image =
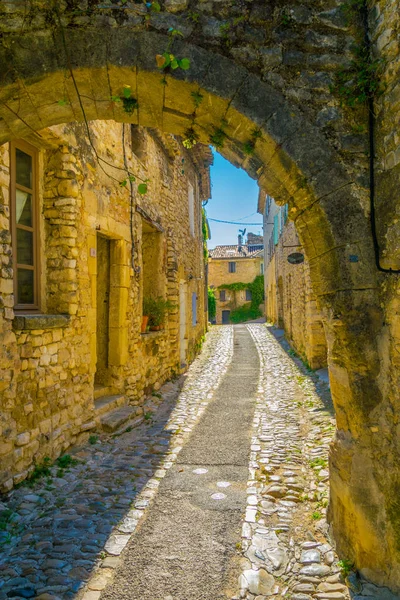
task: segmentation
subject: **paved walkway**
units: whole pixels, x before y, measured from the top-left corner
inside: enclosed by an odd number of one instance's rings
[[[328,501],[327,453],[335,426],[328,388],[304,370],[299,361],[288,356],[263,323],[212,328],[201,354],[189,369],[182,391],[178,383],[168,383],[162,390],[162,398],[152,397],[146,409],[154,414],[147,424],[114,437],[103,437],[71,453],[78,464],[51,467],[51,473],[30,489],[22,486],[0,505],[0,600],[15,598],[98,600],[206,600],[233,599],[262,600],[269,598],[299,600],[393,599],[393,595],[350,576],[348,580],[351,590],[344,584],[337,558],[327,538],[326,510]]]

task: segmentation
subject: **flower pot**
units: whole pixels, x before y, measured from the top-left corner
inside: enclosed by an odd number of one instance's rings
[[[156,325],[158,326],[150,326],[150,331],[160,331],[162,329],[161,325]]]
[[[141,333],[145,333],[147,328],[147,325],[149,318],[148,316],[142,316]]]

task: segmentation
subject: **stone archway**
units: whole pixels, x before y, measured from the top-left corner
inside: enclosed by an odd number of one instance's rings
[[[387,377],[394,373],[387,357],[390,337],[381,304],[387,301],[374,260],[374,246],[369,223],[365,157],[356,156],[337,145],[337,139],[352,126],[341,116],[333,99],[330,106],[319,105],[306,110],[300,104],[310,100],[310,90],[327,90],[325,77],[303,74],[303,87],[291,87],[291,94],[281,92],[282,82],[252,65],[251,46],[246,50],[246,36],[256,36],[266,18],[255,14],[251,32],[241,30],[236,55],[221,40],[221,26],[211,21],[208,28],[219,27],[220,36],[194,34],[195,29],[184,25],[192,18],[187,11],[178,16],[161,13],[146,19],[133,14],[122,20],[116,10],[91,7],[89,17],[67,13],[76,2],[69,3],[66,12],[28,12],[21,21],[17,2],[11,3],[4,29],[1,62],[8,65],[0,89],[0,144],[17,137],[29,138],[42,128],[62,122],[103,119],[135,123],[182,135],[193,125],[201,142],[208,143],[210,137],[223,126],[224,144],[220,152],[259,181],[260,186],[281,203],[289,203],[289,217],[293,219],[310,263],[312,284],[324,314],[332,390],[337,413],[338,430],[331,458],[331,521],[340,552],[374,580],[400,590],[400,556],[398,502],[399,481],[398,448],[392,443],[396,424],[393,412],[394,395],[388,390]],[[310,26],[311,37],[305,41],[305,52],[278,49],[266,41],[262,48],[262,64],[281,65],[289,81],[303,60],[325,75],[348,61],[346,53],[348,33],[338,10],[306,9],[300,6],[290,14],[299,26]],[[184,29],[184,39],[178,35],[173,46],[174,55],[191,59],[189,70],[178,69],[166,75],[166,86],[154,58],[168,47],[169,37],[157,31],[167,30],[172,18],[173,27]],[[130,115],[110,99],[122,95],[123,86],[128,86],[139,107]],[[335,54],[315,54],[315,46],[331,43],[322,37],[323,26],[336,32]],[[262,135],[255,140],[254,152],[248,157],[243,149],[255,128]],[[195,110],[191,92],[198,92],[204,97],[201,105]],[[273,25],[271,32],[280,33],[284,13],[279,8],[280,22]],[[334,121],[336,129],[325,129]],[[176,8],[177,2],[166,3]]]

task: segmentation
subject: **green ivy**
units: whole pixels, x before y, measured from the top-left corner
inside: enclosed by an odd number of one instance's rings
[[[238,308],[231,312],[230,318],[232,322],[241,322],[232,320],[246,315],[250,315],[242,320],[247,320],[259,317],[261,313],[258,306],[264,301],[264,275],[257,275],[252,283],[236,282],[229,284],[223,284],[219,286],[219,289],[224,289],[234,291],[239,291],[247,289],[251,290],[252,298],[251,303],[243,305],[244,306]]]
[[[251,303],[247,303],[231,311],[230,316],[230,321],[233,323],[241,323],[249,320],[253,320],[258,318],[261,316],[261,312],[258,308],[254,308]]]
[[[208,288],[208,317],[210,321],[216,318],[216,301],[215,290],[211,288]]]
[[[210,234],[207,222],[207,217],[205,208],[203,206],[202,211],[202,225],[203,247],[203,252],[205,263],[208,259],[207,239],[210,239]]]

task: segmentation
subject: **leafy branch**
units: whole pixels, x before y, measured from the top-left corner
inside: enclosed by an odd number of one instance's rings
[[[156,55],[156,62],[159,69],[166,73],[180,68],[183,70],[188,70],[190,67],[190,60],[187,58],[179,58],[174,55],[171,51],[175,38],[183,35],[180,31],[172,27],[170,27],[168,31],[169,40],[165,52]],[[162,82],[166,84],[166,79],[164,74]]]

